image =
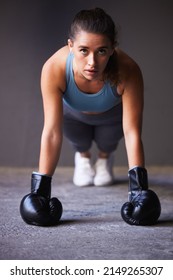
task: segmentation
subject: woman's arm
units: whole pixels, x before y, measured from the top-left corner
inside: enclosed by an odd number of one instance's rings
[[[161,213],[161,207],[159,199],[157,195],[153,191],[149,189],[148,184],[148,178],[147,171],[145,168],[143,146],[141,138],[142,126],[143,100],[143,81],[141,72],[138,66],[134,63],[132,63],[132,67],[130,67],[130,71],[129,78],[125,82],[123,97],[123,123],[126,147],[127,151],[129,166],[130,169],[128,173],[129,182],[128,187],[128,201],[124,203],[121,209],[121,213],[123,220],[127,223],[131,225],[151,225],[156,223]]]
[[[58,65],[65,65],[63,62],[62,54],[66,55],[61,51],[61,58],[59,54],[52,58],[43,66],[41,78],[41,88],[43,101],[44,115],[44,126],[41,139],[40,155],[39,164],[39,172],[43,174],[51,175],[52,176],[54,172],[60,155],[62,140],[62,129],[63,117],[62,94],[65,87],[65,67],[61,67]]]
[[[123,108],[123,128],[124,132],[125,142],[127,153],[129,168],[131,168],[135,166],[139,166],[144,167],[145,163],[144,160],[144,156],[143,145],[141,137],[142,129],[143,102],[143,80],[141,72],[138,66],[133,62],[131,66],[130,66],[128,77],[125,81],[123,95],[122,94]]]
[[[64,60],[64,55],[59,56],[58,52],[46,62],[42,70],[41,81],[41,87],[43,100],[44,114],[44,126],[42,134],[40,151],[39,172],[33,172],[31,178],[31,192],[23,197],[20,204],[20,212],[23,219],[26,223],[39,226],[47,226],[56,225],[61,217],[63,209],[60,201],[55,197],[51,198],[51,178],[55,170],[60,153],[62,140],[62,92],[64,91],[65,83],[65,74],[64,67],[65,63],[61,60],[61,56]]]

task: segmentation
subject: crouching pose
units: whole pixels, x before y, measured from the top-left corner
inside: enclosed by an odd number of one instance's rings
[[[51,180],[58,162],[60,154],[63,134],[68,138],[75,151],[73,184],[80,187],[91,185],[99,186],[113,184],[112,156],[116,149],[120,140],[124,135],[129,168],[129,201],[122,206],[121,215],[125,222],[132,225],[144,225],[156,223],[160,215],[161,209],[159,200],[156,194],[148,188],[147,170],[145,168],[143,145],[141,140],[143,105],[143,81],[141,72],[136,62],[119,48],[117,42],[117,30],[111,17],[99,8],[89,10],[82,10],[75,17],[71,25],[68,43],[47,60],[42,69],[41,83],[44,111],[44,127],[42,133],[39,166],[39,171],[32,174],[31,185],[31,192],[22,199],[20,207],[21,215],[25,222],[35,225],[50,225],[57,224],[62,214],[62,204],[57,198],[51,198]],[[94,140],[98,149],[98,157],[94,165],[92,164],[90,150]]]

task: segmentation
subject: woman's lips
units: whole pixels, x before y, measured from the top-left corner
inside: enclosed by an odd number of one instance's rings
[[[93,70],[87,69],[83,71],[86,71],[84,72],[90,75],[94,75],[98,73],[98,71],[97,70]]]

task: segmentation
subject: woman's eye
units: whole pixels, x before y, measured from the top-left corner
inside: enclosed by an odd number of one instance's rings
[[[80,49],[80,52],[85,55],[86,53],[87,55],[87,50],[85,49]]]
[[[99,55],[105,55],[106,54],[106,50],[105,49],[101,49],[98,51]]]

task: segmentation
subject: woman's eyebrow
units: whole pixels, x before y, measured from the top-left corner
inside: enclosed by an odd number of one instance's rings
[[[83,45],[79,45],[81,46],[78,46],[78,48],[84,48],[89,49],[89,47]],[[108,46],[101,46],[96,49],[103,49],[101,48],[108,49]]]

